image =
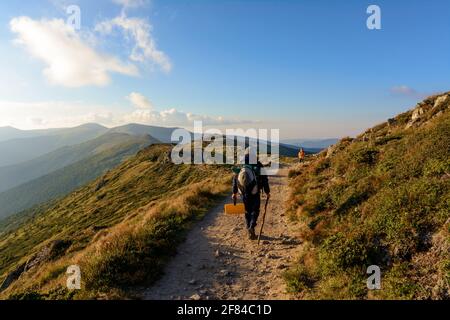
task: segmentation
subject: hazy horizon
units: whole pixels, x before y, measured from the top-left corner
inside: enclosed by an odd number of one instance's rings
[[[1,126],[0,129],[7,128],[13,129],[25,132],[30,131],[38,131],[57,130],[72,129],[76,128],[90,125],[94,125],[102,127],[109,130],[115,128],[127,126],[138,125],[153,127],[168,128],[168,129],[175,128],[183,128],[183,126],[177,127],[150,125],[135,123],[128,123],[123,125],[115,126],[108,126],[97,123],[92,122],[90,123],[85,123],[78,125],[74,126],[62,127],[53,127],[33,129],[23,129],[12,126]],[[310,138],[298,137],[293,138],[281,138],[280,141],[285,144],[293,143],[297,143],[300,141],[314,141],[335,140],[343,137],[324,137],[316,138],[312,137]],[[185,128],[184,129],[190,130],[191,129]]]

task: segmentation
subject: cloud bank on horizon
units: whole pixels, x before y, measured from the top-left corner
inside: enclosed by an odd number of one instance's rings
[[[215,117],[190,113],[182,112],[174,108],[161,111],[154,110],[153,103],[148,98],[141,94],[133,91],[129,96],[126,97],[137,110],[123,116],[123,121],[130,123],[139,123],[143,124],[150,123],[156,123],[167,126],[187,126],[191,125],[196,121],[202,121],[203,125],[208,126],[221,126],[226,125],[249,124],[255,123],[258,121],[250,120],[246,120],[226,119],[222,117]]]
[[[124,112],[119,108],[115,108],[99,105],[88,104],[81,102],[71,102],[55,101],[28,103],[22,102],[0,101],[0,107],[5,105],[5,109],[14,110],[14,113],[6,114],[0,120],[0,126],[15,126],[21,128],[32,128],[67,127],[76,126],[85,123],[98,123],[106,126],[111,127],[132,123],[145,124],[149,125],[189,127],[193,126],[194,121],[202,121],[204,126],[231,126],[257,124],[258,120],[228,119],[220,116],[216,117],[180,111],[175,108],[171,108],[158,111],[147,97],[140,93],[133,92],[124,98],[128,103],[128,107],[129,111]]]

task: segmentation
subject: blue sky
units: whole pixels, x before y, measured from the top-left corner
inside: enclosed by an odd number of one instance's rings
[[[365,1],[357,0],[335,1],[207,1],[143,0],[140,6],[125,8],[123,4],[129,0],[110,0],[92,1],[32,0],[25,2],[6,0],[0,2],[0,61],[2,73],[0,77],[0,125],[12,125],[23,129],[54,126],[69,126],[88,121],[96,121],[111,126],[126,122],[138,122],[161,125],[180,125],[189,127],[192,119],[203,119],[211,125],[218,126],[280,128],[282,138],[338,137],[355,134],[411,107],[426,95],[450,90],[450,2],[444,1]],[[37,47],[28,36],[30,27],[56,19],[66,20],[65,6],[76,3],[81,9],[81,31],[76,31],[80,42],[100,56],[115,59],[115,65],[103,73],[109,80],[93,80],[91,74],[75,82],[60,77],[66,62],[58,59],[59,48],[45,41]],[[163,54],[162,62],[150,55],[140,60],[130,58],[137,41],[116,25],[112,32],[100,32],[95,28],[101,23],[111,21],[118,16],[131,21],[137,17],[152,29],[149,38],[155,45],[152,51]],[[368,30],[366,8],[372,4],[379,5],[382,15],[382,30]],[[49,59],[40,58],[35,52],[47,44]],[[51,31],[62,37],[54,25],[45,25],[44,32]],[[53,65],[51,75],[42,74],[49,64]],[[21,37],[26,40],[19,44],[13,42]],[[16,21],[15,31],[10,25]],[[54,55],[58,63],[50,61]],[[26,16],[29,20],[16,20]]]

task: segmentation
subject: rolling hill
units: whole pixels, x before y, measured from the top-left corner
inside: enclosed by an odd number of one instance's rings
[[[21,133],[25,135],[30,134],[32,137],[27,137],[17,138],[0,142],[0,167],[21,163],[38,157],[63,147],[79,144],[95,138],[105,133],[108,129],[102,126],[95,124],[86,124],[74,128],[60,129],[50,129],[45,131],[43,136],[41,132],[36,135],[36,131],[25,131]],[[12,131],[6,127],[6,131]]]
[[[138,151],[150,145],[159,142],[149,136],[134,137],[124,134],[111,133],[103,136],[90,142],[80,145],[74,148],[68,147],[71,152],[61,153],[54,159],[67,158],[71,160],[77,155],[82,159],[69,165],[4,192],[0,194],[0,219],[7,217],[13,214],[27,209],[39,204],[62,197],[102,175],[107,171],[117,166],[128,157],[135,155]],[[42,162],[50,171],[54,162]]]
[[[35,136],[32,132],[28,131],[24,131],[11,127],[0,127],[0,142],[8,140],[24,138],[27,138]]]
[[[431,97],[420,103],[415,108],[369,130],[355,139],[345,138],[305,164],[299,165],[291,171],[289,212],[302,226],[301,236],[304,240],[299,261],[286,276],[290,288],[300,299],[450,299],[450,93]],[[366,290],[367,268],[372,265],[380,266],[382,274],[381,290]]]
[[[140,144],[142,136],[133,137],[127,134],[115,133],[107,133],[86,142],[80,144],[62,147],[52,152],[22,163],[10,166],[0,167],[0,193],[7,190],[48,174],[82,160],[93,156],[109,149],[122,145],[127,146],[135,140]],[[158,142],[154,138],[152,142]]]
[[[41,136],[46,136],[54,134],[60,131],[62,132],[67,129],[62,128],[58,129],[59,128],[49,129],[26,130],[22,130],[12,127],[8,126],[6,127],[0,127],[0,142],[15,139],[19,139],[36,137]]]

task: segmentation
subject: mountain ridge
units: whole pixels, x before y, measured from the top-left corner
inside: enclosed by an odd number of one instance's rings
[[[63,134],[75,130],[84,129],[99,130],[103,130],[106,132],[108,128],[97,123],[85,123],[74,127],[58,128],[37,129],[25,130],[16,128],[12,126],[8,126],[0,127],[0,142],[9,140],[18,139],[29,138],[43,136],[50,136],[54,135]]]
[[[43,131],[46,134],[40,135],[41,134],[25,138],[17,138],[4,141],[0,141],[0,153],[3,155],[0,158],[0,167],[21,163],[38,157],[58,149],[62,147],[79,144],[95,138],[105,133],[107,129],[100,126],[82,125],[77,127],[64,129],[51,129]]]
[[[53,162],[42,162],[48,170],[44,175],[40,175],[28,181],[0,193],[0,219],[7,217],[12,214],[25,210],[35,205],[49,201],[65,195],[103,174],[107,171],[117,166],[128,157],[132,156],[142,149],[152,144],[160,142],[149,136],[135,137],[124,134],[114,133],[108,133],[98,139],[96,144],[89,142],[84,143],[77,147],[66,147],[71,150],[68,155],[71,159],[63,166],[53,167]],[[105,139],[109,140],[112,137],[116,137],[106,145],[101,141]],[[88,151],[93,148],[98,150],[84,154]],[[78,160],[71,157],[75,154],[78,154]],[[41,168],[31,168],[41,173]],[[57,154],[64,158],[67,154]],[[49,159],[46,156],[44,160]],[[71,152],[74,150],[79,152]]]
[[[74,145],[64,146],[51,152],[30,160],[14,165],[0,167],[0,193],[7,190],[67,166],[79,161],[85,158],[90,157],[116,144],[122,143],[127,140],[134,139],[127,134],[115,133],[106,133],[100,136],[82,143]]]

